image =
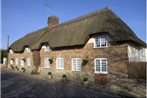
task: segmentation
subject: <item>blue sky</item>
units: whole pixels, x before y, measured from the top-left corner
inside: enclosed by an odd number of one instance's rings
[[[146,41],[146,0],[1,0],[2,22],[2,44],[1,48],[6,48],[7,40],[7,35],[11,36],[10,37],[10,44],[29,33],[36,30],[41,28],[47,26],[47,20],[48,16],[55,15],[59,17],[60,19],[60,23],[70,20],[79,16],[87,14],[98,9],[101,9],[107,6],[111,9],[135,32],[138,37],[144,41]]]

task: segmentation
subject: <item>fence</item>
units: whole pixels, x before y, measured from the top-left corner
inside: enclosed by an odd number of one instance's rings
[[[146,79],[146,65],[147,63],[145,62],[129,62],[127,68],[128,77],[131,78],[142,79]]]

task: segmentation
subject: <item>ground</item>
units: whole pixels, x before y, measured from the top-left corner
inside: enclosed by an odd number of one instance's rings
[[[19,97],[24,98],[28,97],[39,98],[47,98],[52,97],[50,98],[57,97],[85,97],[87,98],[100,96],[101,98],[102,96],[109,97],[113,95],[105,94],[101,93],[97,91],[93,91],[84,87],[78,85],[74,85],[69,82],[70,83],[57,82],[53,83],[53,81],[51,81],[39,79],[35,77],[30,76],[26,74],[21,73],[17,73],[10,70],[2,69],[1,77],[2,81],[1,80],[2,86],[2,98]]]
[[[117,84],[108,83],[108,84],[104,86],[100,85],[93,85],[83,86],[80,82],[78,83],[74,83],[71,81],[64,82],[60,81],[57,82],[47,78],[42,78],[39,76],[30,75],[25,73],[20,72],[16,72],[12,70],[6,68],[2,68],[1,73],[1,96],[2,94],[1,98],[25,98],[59,98],[64,97],[64,98],[68,97],[73,98],[71,97],[78,98],[90,98],[107,97],[105,98],[114,97],[145,97],[145,82],[139,84],[141,85],[137,86],[136,86],[135,82],[130,81],[130,82],[127,80],[128,83],[132,82],[129,87],[125,85],[127,85],[124,79],[123,81],[124,82],[120,84],[115,83]],[[135,88],[131,89],[133,85],[133,87]],[[114,80],[113,83],[115,82]]]

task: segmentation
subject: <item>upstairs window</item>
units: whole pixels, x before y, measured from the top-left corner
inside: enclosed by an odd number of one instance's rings
[[[50,49],[49,45],[48,47],[47,45],[45,51],[49,51]]]
[[[107,47],[107,40],[106,36],[102,35],[103,36],[99,36],[95,37],[95,41],[94,48],[100,48]]]
[[[56,69],[64,69],[64,59],[62,58],[57,58],[56,61]]]
[[[29,53],[31,52],[30,48],[26,48],[26,52]]]
[[[73,58],[72,61],[72,70],[75,71],[81,71],[81,66],[82,62],[80,58]]]
[[[43,46],[41,47],[45,50],[43,51],[49,51],[50,49],[51,48],[47,45],[48,46]]]
[[[96,58],[95,61],[95,73],[107,73],[107,59],[105,58]]]
[[[10,49],[9,52],[11,54],[13,54],[14,53],[12,49]]]

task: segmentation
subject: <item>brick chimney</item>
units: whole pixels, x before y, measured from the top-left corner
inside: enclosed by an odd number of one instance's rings
[[[48,26],[48,28],[51,28],[59,24],[59,18],[56,16],[52,16],[48,17],[48,22],[47,20]]]

